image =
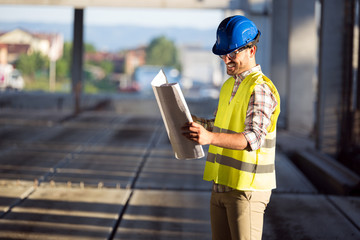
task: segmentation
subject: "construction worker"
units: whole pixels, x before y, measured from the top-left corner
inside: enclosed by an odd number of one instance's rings
[[[276,128],[277,121],[280,110],[280,100],[278,92],[271,80],[262,73],[260,65],[256,64],[255,56],[257,49],[257,43],[261,34],[255,24],[246,17],[237,15],[224,19],[217,28],[217,39],[211,51],[218,56],[225,62],[227,73],[230,77],[223,85],[221,89],[215,119],[204,119],[194,116],[194,121],[185,125],[183,130],[186,137],[202,145],[210,144],[204,172],[204,180],[213,182],[210,204],[211,226],[213,239],[219,240],[240,239],[261,239],[262,233],[264,212],[271,195],[271,190],[276,187],[274,162],[275,158]]]

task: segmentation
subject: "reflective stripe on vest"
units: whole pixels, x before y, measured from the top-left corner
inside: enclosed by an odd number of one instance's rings
[[[209,152],[207,159],[207,161],[214,163],[216,162],[223,165],[235,168],[235,169],[247,172],[254,173],[270,173],[274,172],[275,168],[274,164],[263,165],[259,165],[240,161],[233,158],[227,156],[217,155],[210,153]]]

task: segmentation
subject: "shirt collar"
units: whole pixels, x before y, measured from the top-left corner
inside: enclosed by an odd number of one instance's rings
[[[241,83],[250,73],[258,71],[262,72],[261,71],[261,67],[258,63],[256,66],[251,68],[251,69],[245,71],[238,75],[236,75],[236,81],[239,81]]]

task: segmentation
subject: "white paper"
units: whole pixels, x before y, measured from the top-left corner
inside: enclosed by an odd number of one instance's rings
[[[177,159],[194,159],[204,157],[204,152],[201,145],[184,137],[181,130],[185,123],[193,121],[184,97],[178,83],[168,83],[164,73],[161,69],[151,83],[166,129],[168,136],[174,152]]]

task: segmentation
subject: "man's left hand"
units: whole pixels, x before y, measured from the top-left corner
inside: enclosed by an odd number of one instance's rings
[[[190,123],[186,123],[184,127],[182,128],[183,132],[183,135],[189,139],[198,143],[201,145],[204,145],[211,144],[212,136],[212,132],[207,131],[203,126],[197,123],[193,122],[188,122]]]

